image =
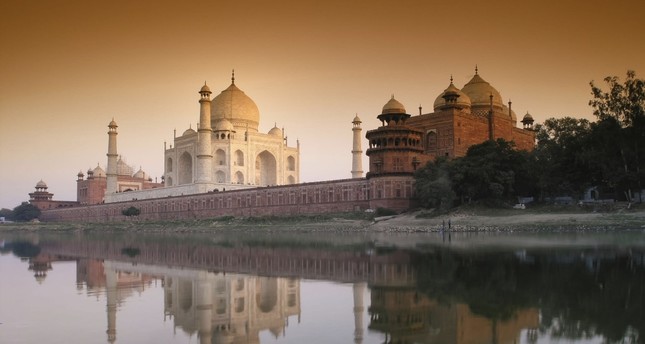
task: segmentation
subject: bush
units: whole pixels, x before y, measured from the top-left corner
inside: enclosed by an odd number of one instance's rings
[[[397,215],[398,213],[394,210],[386,208],[379,207],[378,209],[377,207],[375,214],[377,217],[384,216],[388,216]]]
[[[136,216],[140,215],[140,209],[137,208],[133,206],[129,207],[129,208],[122,210],[122,214],[127,217]]]

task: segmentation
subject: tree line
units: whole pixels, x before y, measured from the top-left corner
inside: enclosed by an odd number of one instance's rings
[[[566,195],[579,200],[584,192],[593,188],[595,197],[619,200],[642,202],[642,191],[645,187],[645,80],[637,78],[634,71],[628,71],[624,83],[616,76],[605,78],[606,90],[590,82],[592,98],[589,102],[597,121],[568,117],[547,119],[543,124],[536,125],[536,146],[532,152],[516,150],[513,143],[505,140],[488,141],[470,147],[464,157],[451,160],[439,158],[416,172],[416,191],[421,207],[447,209],[455,205],[474,202],[482,202],[494,205],[518,201],[518,197],[532,197],[539,201]]]

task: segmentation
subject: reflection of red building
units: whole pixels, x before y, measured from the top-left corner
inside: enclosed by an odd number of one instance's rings
[[[73,206],[78,205],[78,202],[72,201],[63,201],[53,200],[53,194],[47,191],[48,187],[46,183],[41,179],[35,186],[36,191],[29,194],[30,198],[29,202],[36,207],[41,210],[57,208],[64,207],[69,207]]]
[[[373,287],[371,291],[370,320],[369,328],[385,333],[386,338],[385,343],[446,343],[469,344],[508,343],[518,343],[522,330],[526,329],[530,332],[539,326],[539,310],[531,308],[519,310],[508,320],[494,320],[473,313],[467,304],[444,304],[429,298],[425,295],[417,292],[413,287],[398,287],[394,288],[384,287]]]

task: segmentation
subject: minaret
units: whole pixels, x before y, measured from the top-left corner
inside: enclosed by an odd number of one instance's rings
[[[352,163],[352,178],[363,178],[362,159],[362,147],[361,143],[362,131],[360,124],[362,123],[359,117],[357,115],[353,120],[353,129],[352,127],[353,135]]]
[[[108,150],[107,156],[108,158],[106,175],[107,179],[106,194],[111,194],[117,192],[117,161],[118,157],[117,150],[117,125],[114,119],[108,125],[109,129],[108,133],[109,137]]]
[[[108,327],[106,331],[109,343],[115,343],[116,339],[116,318],[118,298],[117,281],[118,277],[116,272],[113,268],[105,269],[106,284],[107,312]]]
[[[212,160],[213,158],[211,148],[211,100],[210,98],[211,92],[205,81],[204,86],[200,89],[199,93],[201,97],[199,101],[200,105],[200,121],[198,131],[198,138],[197,155],[195,179],[197,183],[212,183]]]
[[[210,274],[202,270],[194,281],[195,285],[195,312],[196,320],[199,336],[199,344],[212,344],[212,321],[213,316],[212,293],[213,287],[211,282],[208,277]]]
[[[364,293],[366,286],[365,282],[358,282],[353,285],[353,295],[354,307],[353,309],[355,321],[354,343],[359,344],[363,342],[363,334],[364,330],[363,326],[364,298]]]

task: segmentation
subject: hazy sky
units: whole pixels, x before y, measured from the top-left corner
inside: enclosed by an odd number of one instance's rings
[[[510,99],[519,118],[528,110],[539,123],[550,117],[573,116],[591,118],[589,81],[612,75],[623,77],[629,68],[645,76],[645,1],[529,1],[349,1],[277,1],[36,1],[4,0],[0,6],[0,207],[12,208],[29,197],[39,179],[46,181],[55,199],[75,200],[77,171],[106,165],[107,125],[113,117],[119,125],[118,150],[127,162],[159,178],[163,172],[163,143],[172,141],[174,128],[180,133],[199,120],[198,91],[205,79],[215,95],[230,85],[231,68],[236,70],[236,84],[256,102],[260,111],[260,131],[268,131],[275,123],[286,130],[290,145],[301,139],[301,182],[351,177],[351,122],[356,113],[362,118],[364,131],[378,127],[377,115],[392,94],[405,105],[408,113],[417,114],[419,105],[430,112],[435,97],[448,86],[451,73],[460,89],[472,76],[477,63],[480,75],[500,91],[505,102]]]

